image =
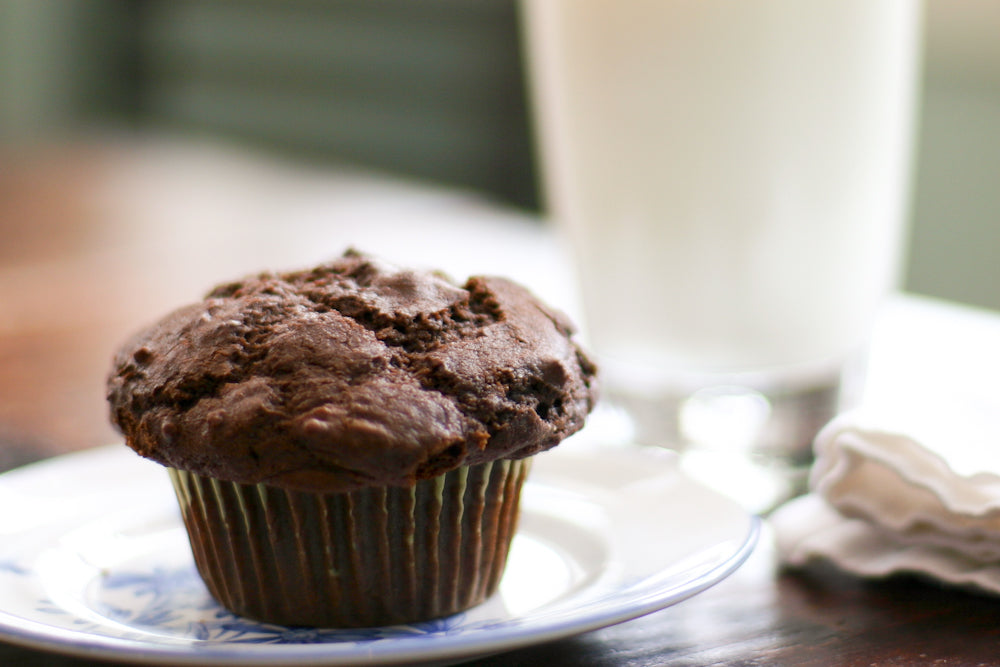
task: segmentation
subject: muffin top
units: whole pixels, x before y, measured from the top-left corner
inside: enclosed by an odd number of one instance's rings
[[[521,287],[501,277],[472,277],[461,287],[436,273],[400,269],[350,250],[337,260],[310,270],[276,274],[266,273],[214,288],[203,301],[179,309],[131,339],[117,354],[107,387],[112,421],[137,453],[171,467],[238,483],[263,483],[302,491],[339,492],[370,486],[409,485],[459,467],[504,458],[522,458],[550,448],[581,427],[595,400],[594,366],[571,338],[573,325]]]

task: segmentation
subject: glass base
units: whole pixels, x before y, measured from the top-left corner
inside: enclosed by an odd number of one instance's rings
[[[605,396],[612,405],[628,415],[633,429],[632,440],[641,444],[664,447],[678,451],[684,471],[701,482],[734,498],[750,510],[763,514],[789,499],[806,491],[809,468],[813,460],[813,440],[820,429],[852,400],[852,388],[856,383],[856,368],[850,373],[836,373],[812,379],[806,384],[769,384],[766,388],[733,381],[707,385],[684,392],[640,393],[613,386],[605,388]]]

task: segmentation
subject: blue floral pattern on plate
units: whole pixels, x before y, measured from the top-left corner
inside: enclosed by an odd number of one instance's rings
[[[101,580],[101,602],[97,608],[110,619],[124,625],[160,631],[169,630],[203,641],[266,644],[303,644],[349,642],[368,642],[401,637],[438,636],[464,631],[465,614],[409,625],[348,630],[282,626],[263,623],[237,616],[217,604],[206,590],[192,565],[172,568],[158,567],[148,571],[126,571],[110,573]],[[108,599],[123,600],[125,604],[112,604]]]

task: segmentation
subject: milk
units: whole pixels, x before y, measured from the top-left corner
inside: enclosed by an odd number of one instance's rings
[[[577,260],[588,340],[608,373],[642,383],[729,373],[806,373],[836,367],[865,343],[876,309],[897,279],[904,233],[918,58],[920,6],[916,0],[524,0],[523,8],[535,113],[549,213],[561,224]]]

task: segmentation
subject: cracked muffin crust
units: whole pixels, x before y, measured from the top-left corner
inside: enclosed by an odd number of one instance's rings
[[[374,486],[407,486],[465,465],[526,457],[552,447],[581,427],[596,398],[595,368],[572,339],[571,323],[516,284],[498,277],[473,277],[460,287],[439,274],[397,268],[350,250],[339,259],[310,270],[254,276],[215,288],[202,302],[179,309],[132,339],[118,353],[107,384],[112,420],[139,454],[174,468],[237,483],[262,483],[298,491],[339,492]]]

